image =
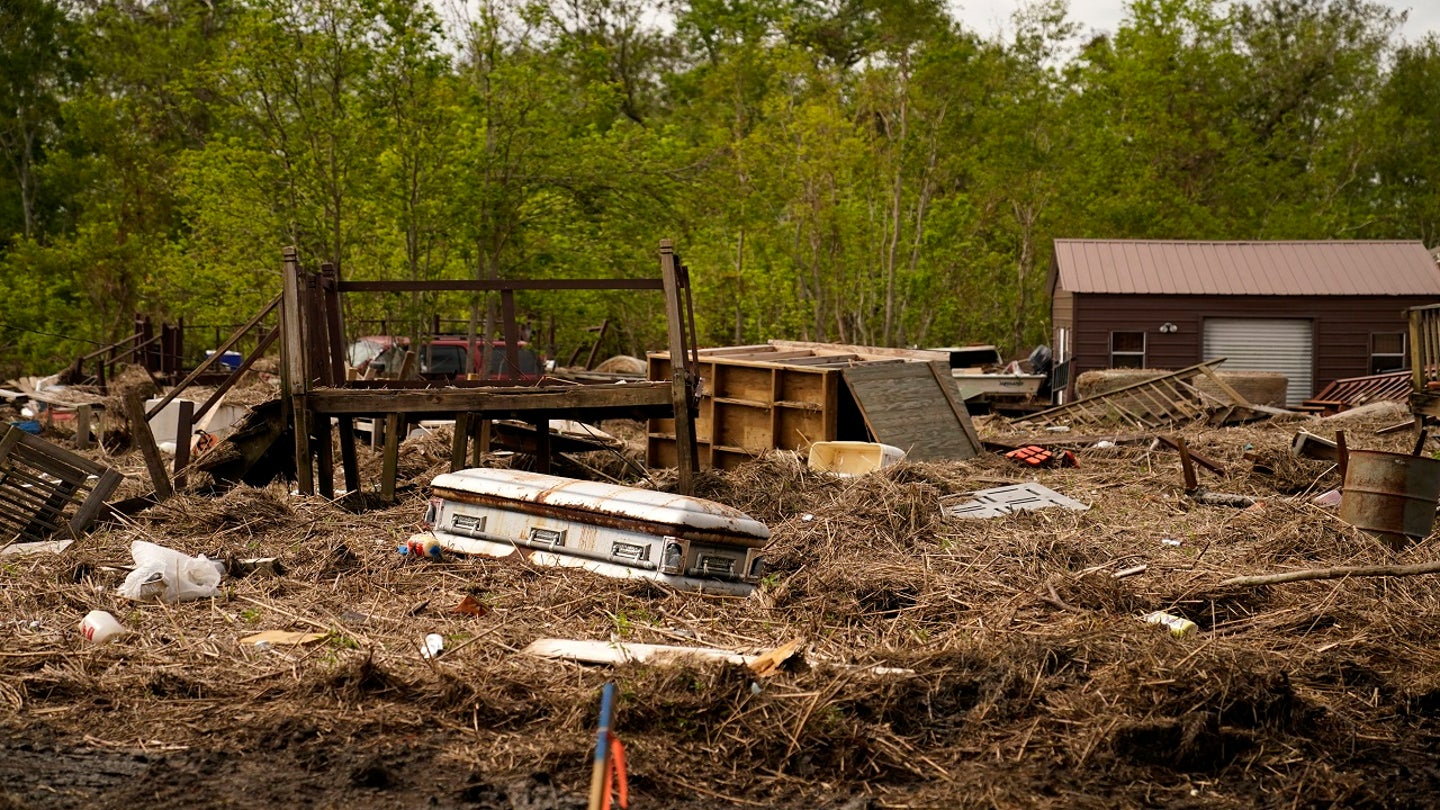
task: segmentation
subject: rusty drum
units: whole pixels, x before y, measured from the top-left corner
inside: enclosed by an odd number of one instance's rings
[[[1429,535],[1435,520],[1437,499],[1440,495],[1440,459],[1376,451],[1355,450],[1349,453],[1339,516],[1348,523],[1375,533],[1393,544],[1403,544],[1406,538],[1423,538]]]

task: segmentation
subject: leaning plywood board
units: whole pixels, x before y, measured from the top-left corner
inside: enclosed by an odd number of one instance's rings
[[[864,364],[845,369],[842,376],[854,397],[875,440],[905,450],[911,460],[965,460],[977,456],[982,446],[960,397],[958,389],[947,365],[939,361]]]

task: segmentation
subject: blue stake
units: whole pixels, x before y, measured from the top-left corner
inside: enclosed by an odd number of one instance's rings
[[[592,772],[592,782],[588,806],[588,810],[600,810],[604,799],[604,777],[609,764],[609,734],[612,717],[615,691],[614,681],[605,683],[602,691],[598,733]]]

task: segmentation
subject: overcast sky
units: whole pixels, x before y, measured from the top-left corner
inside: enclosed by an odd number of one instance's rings
[[[1011,31],[1010,17],[1023,0],[951,0],[951,8],[965,26],[984,36]],[[1113,32],[1122,16],[1125,0],[1069,0],[1069,18],[1083,25],[1088,30]],[[1400,31],[1406,40],[1417,41],[1430,31],[1440,33],[1440,3],[1435,0],[1390,0],[1386,4],[1399,11],[1409,10],[1409,19]]]

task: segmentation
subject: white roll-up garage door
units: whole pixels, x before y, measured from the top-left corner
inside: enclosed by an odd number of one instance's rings
[[[1313,326],[1309,319],[1205,318],[1203,339],[1204,359],[1226,358],[1225,363],[1218,368],[1222,371],[1267,371],[1285,374],[1288,379],[1286,403],[1296,406],[1313,395]]]

